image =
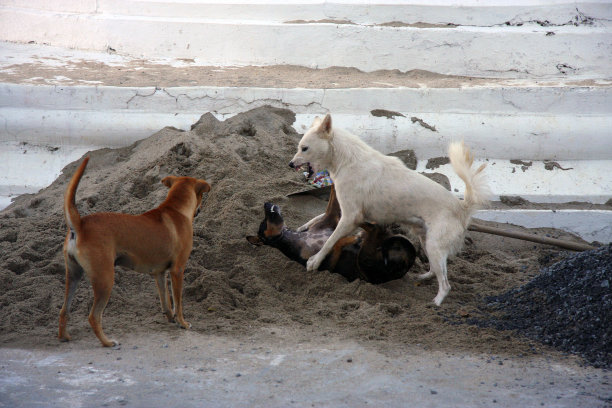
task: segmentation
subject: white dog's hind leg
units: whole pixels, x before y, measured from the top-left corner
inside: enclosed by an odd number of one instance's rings
[[[350,219],[344,216],[342,216],[335,229],[318,253],[310,257],[307,262],[307,270],[312,271],[317,270],[320,265],[327,255],[331,250],[338,240],[348,235],[357,228],[357,223],[354,219]]]
[[[447,254],[439,249],[429,241],[427,247],[427,252],[429,259],[430,267],[430,271],[420,276],[430,277],[434,273],[438,282],[438,292],[433,301],[439,307],[450,291],[451,287],[447,277]]]
[[[402,223],[402,228],[407,229],[414,235],[418,237],[421,249],[427,252],[426,244],[427,236],[427,227],[424,221],[421,217],[411,217],[404,223]],[[434,272],[430,269],[428,272],[421,274],[417,275],[417,280],[424,280],[432,278],[434,276]],[[419,256],[422,262],[425,260],[419,254]]]
[[[441,273],[436,273],[437,278],[439,287],[437,295],[434,299],[434,303],[439,307],[443,301],[450,291],[451,287],[447,277],[447,272],[446,259],[441,264]]]

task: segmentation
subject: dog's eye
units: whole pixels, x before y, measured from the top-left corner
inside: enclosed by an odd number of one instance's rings
[[[302,152],[306,152],[307,151],[309,147],[307,146],[303,146],[301,149]]]

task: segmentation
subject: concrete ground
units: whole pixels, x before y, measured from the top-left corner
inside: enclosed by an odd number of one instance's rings
[[[165,333],[125,334],[120,336],[121,345],[113,349],[102,348],[91,332],[68,343],[57,343],[50,339],[44,347],[0,348],[0,407],[82,407],[105,406],[152,407],[225,407],[357,407],[366,406],[403,407],[407,406],[430,407],[606,407],[612,405],[612,386],[609,371],[579,366],[574,359],[542,356],[506,356],[425,350],[419,345],[398,349],[365,347],[353,341],[324,337],[280,327],[264,329],[245,338],[226,337],[172,329]]]

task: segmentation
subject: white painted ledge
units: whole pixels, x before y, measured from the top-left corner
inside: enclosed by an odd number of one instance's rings
[[[32,144],[122,146],[147,136],[166,125],[186,129],[204,112],[212,112],[223,118],[263,105],[287,108],[297,113],[296,128],[302,133],[315,116],[331,112],[336,125],[359,135],[370,144],[385,153],[410,148],[422,159],[444,155],[449,141],[464,139],[479,157],[532,160],[612,160],[612,139],[608,136],[612,125],[612,87],[536,87],[449,89],[384,88],[342,89],[227,88],[213,87],[171,88],[166,89],[98,86],[50,86],[19,84],[0,84],[0,138],[7,141],[24,141]],[[373,116],[374,109],[386,109],[397,113],[393,118]],[[423,126],[419,120],[433,127],[434,131]]]

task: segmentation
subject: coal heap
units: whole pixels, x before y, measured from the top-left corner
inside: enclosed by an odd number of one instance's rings
[[[491,326],[501,330],[515,330],[528,337],[567,352],[578,354],[595,367],[610,368],[612,364],[612,244],[597,249],[570,255],[563,260],[543,269],[540,274],[524,285],[500,295],[486,298],[487,304],[483,309],[493,313],[488,323],[481,320],[472,322],[482,326]]]

